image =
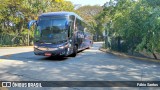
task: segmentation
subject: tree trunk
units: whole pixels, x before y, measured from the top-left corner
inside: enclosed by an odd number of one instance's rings
[[[155,53],[154,52],[152,53],[155,59],[157,60],[158,59]]]
[[[118,51],[121,51],[121,45],[120,41],[121,39],[119,35],[117,42],[118,44]]]

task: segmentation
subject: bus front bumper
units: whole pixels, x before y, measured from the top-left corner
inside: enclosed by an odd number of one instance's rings
[[[67,56],[67,54],[68,48],[60,48],[62,49],[58,48],[35,48],[34,46],[34,53],[35,55],[48,56]]]

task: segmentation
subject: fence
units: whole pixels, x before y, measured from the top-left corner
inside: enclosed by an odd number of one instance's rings
[[[29,36],[25,35],[18,35],[4,34],[0,34],[0,46],[26,46],[28,43],[28,38],[27,37]],[[31,38],[30,44],[32,44],[33,40]]]

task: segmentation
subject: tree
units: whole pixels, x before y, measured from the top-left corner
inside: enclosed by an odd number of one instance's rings
[[[92,6],[86,5],[88,6],[83,6],[77,9],[76,11],[84,20],[90,24],[93,29],[90,29],[93,31],[89,31],[94,34],[96,33],[95,29],[96,31],[95,26],[96,28],[96,22],[94,18],[95,16],[103,10],[104,9],[100,6],[94,5],[96,6]]]
[[[0,0],[0,20],[0,44],[5,45],[12,45],[14,41],[15,42],[18,42],[14,44],[25,45],[26,43],[28,29],[27,25],[28,21],[32,20],[36,20],[40,14],[47,12],[60,11],[74,11],[74,7],[71,2],[62,0]],[[30,35],[31,37],[29,38],[33,39],[33,30],[31,30]]]
[[[152,53],[156,60],[157,58],[157,57],[155,53],[160,52],[160,30],[159,32],[160,24],[160,19],[159,14],[160,16],[159,10],[160,12],[160,6],[159,8],[160,1],[158,0],[152,0],[154,1],[148,0],[137,0],[139,1],[131,0],[116,0],[116,3],[117,4],[113,4],[115,1],[111,0],[103,7],[105,7],[101,13],[95,18],[98,23],[98,27],[96,28],[103,29],[103,24],[108,25],[105,27],[108,27],[110,35],[108,36],[112,37],[112,41],[116,41],[115,40],[117,37],[118,41],[117,43],[113,43],[112,46],[119,44],[115,47],[119,47],[120,44],[123,45],[122,49],[124,49],[123,51],[127,52],[129,51],[133,52],[136,51],[141,52],[139,51],[145,50],[150,53]],[[107,24],[111,21],[112,22],[111,25],[109,25]],[[121,40],[123,40],[123,43],[121,43]]]

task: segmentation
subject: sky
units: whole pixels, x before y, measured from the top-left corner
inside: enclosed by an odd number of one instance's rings
[[[105,3],[110,0],[67,0],[65,1],[70,1],[74,4],[80,4],[84,6],[85,5],[100,5],[101,6],[105,4],[103,3]]]

